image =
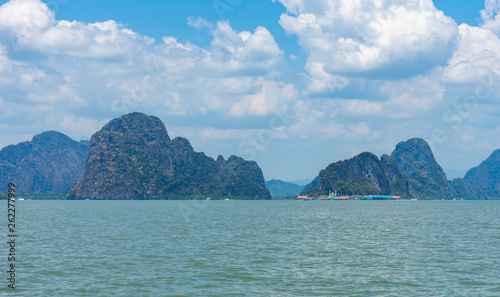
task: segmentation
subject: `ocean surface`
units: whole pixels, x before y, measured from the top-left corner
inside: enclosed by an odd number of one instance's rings
[[[7,237],[7,205],[2,206],[4,243],[0,245],[1,271],[0,296],[500,296],[500,201],[212,201],[16,201],[17,244],[16,249],[16,290],[7,289],[8,252]]]

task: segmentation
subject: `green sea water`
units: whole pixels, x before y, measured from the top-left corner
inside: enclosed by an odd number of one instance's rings
[[[0,296],[500,296],[500,201],[16,201],[16,290],[8,289],[7,202],[2,207],[4,243],[0,245],[1,269]]]

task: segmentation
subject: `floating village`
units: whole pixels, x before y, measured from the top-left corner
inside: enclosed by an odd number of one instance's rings
[[[304,201],[311,200],[401,200],[403,199],[399,196],[375,195],[363,195],[345,196],[337,195],[336,191],[335,193],[330,192],[329,195],[323,196],[307,197],[309,196],[299,196],[295,199]]]

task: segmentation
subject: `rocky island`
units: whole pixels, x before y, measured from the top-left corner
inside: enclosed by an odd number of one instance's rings
[[[216,160],[200,152],[195,152],[187,139],[178,137],[171,140],[165,127],[159,118],[139,113],[131,113],[111,121],[99,131],[93,135],[90,141],[89,152],[82,178],[72,187],[66,199],[189,199],[205,197],[227,197],[235,199],[271,199],[269,191],[265,186],[263,174],[258,164],[232,155],[226,160],[221,156]]]
[[[53,131],[48,131],[37,135],[30,141],[22,142],[16,145],[11,145],[0,150],[0,184],[5,185],[10,182],[15,182],[16,186],[16,193],[19,195],[30,193],[67,193],[76,180],[80,178],[83,172],[88,153],[88,141],[84,141],[78,142],[59,132]]]
[[[380,159],[372,153],[366,152],[360,154],[351,159],[336,162],[331,164],[321,171],[315,179],[302,190],[301,195],[308,195],[313,196],[326,195],[331,191],[337,191],[345,195],[389,195],[400,196],[405,199],[443,199],[447,200],[454,199],[499,199],[500,185],[500,150],[495,151],[489,158],[476,168],[471,169],[463,179],[456,179],[452,181],[448,181],[444,172],[441,167],[436,161],[432,152],[426,141],[418,138],[399,143],[390,155],[383,155]]]

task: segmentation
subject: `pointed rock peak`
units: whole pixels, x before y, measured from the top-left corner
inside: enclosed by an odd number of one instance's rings
[[[422,139],[418,138],[414,138],[409,140],[401,142],[397,145],[395,151],[391,154],[391,158],[396,164],[400,165],[398,161],[403,155],[406,160],[416,160],[429,163],[433,163],[436,162],[433,154],[431,149],[426,141]]]
[[[500,149],[495,150],[493,153],[492,153],[488,159],[492,159],[500,161]]]
[[[39,142],[50,141],[58,140],[61,141],[73,141],[71,138],[62,133],[55,131],[47,131],[42,133],[41,133],[33,137],[32,142],[39,143]]]
[[[386,154],[383,154],[380,159],[382,160],[380,161],[389,161],[390,160],[390,156]]]
[[[436,161],[432,152],[428,144],[422,139],[415,138],[404,142],[399,143],[394,151],[390,156],[393,161],[406,176],[411,186],[413,195],[418,198],[423,199],[448,199],[452,198],[449,188],[445,173]]]
[[[142,113],[136,112],[125,114],[118,118],[114,119],[109,122],[102,128],[101,132],[115,132],[125,134],[129,134],[140,133],[148,136],[148,141],[157,140],[170,140],[165,126],[161,120],[157,117],[153,116],[148,116]]]
[[[218,163],[224,162],[225,160],[223,156],[219,154],[217,160]]]
[[[354,157],[355,158],[361,158],[363,159],[368,158],[376,160],[379,160],[377,156],[370,152],[363,152]]]
[[[495,151],[484,161],[479,165],[469,170],[464,177],[464,181],[474,189],[482,191],[489,199],[500,199],[500,149]]]
[[[226,160],[229,162],[245,162],[256,163],[253,161],[245,161],[243,158],[233,155],[231,156]]]
[[[194,149],[191,145],[188,139],[181,137],[177,137],[172,140],[174,144],[175,144],[181,147],[182,148],[187,149],[193,151],[194,151]]]
[[[424,151],[432,153],[432,152],[428,144],[424,139],[418,138],[414,138],[406,141],[403,141],[398,144],[397,143],[396,150],[403,150],[407,149],[418,150]]]

